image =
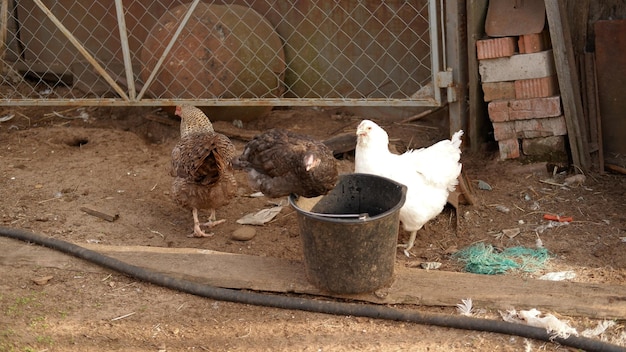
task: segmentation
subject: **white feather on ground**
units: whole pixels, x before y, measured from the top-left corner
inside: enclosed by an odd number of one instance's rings
[[[442,140],[429,147],[420,149],[410,150],[400,155],[391,153],[388,147],[389,141],[387,133],[373,121],[363,120],[357,128],[357,144],[355,152],[355,172],[373,174],[389,178],[407,186],[406,201],[400,211],[400,220],[405,230],[410,232],[410,239],[405,245],[405,255],[409,255],[409,250],[413,247],[417,231],[421,229],[427,222],[441,213],[447,201],[448,194],[455,190],[462,167],[460,162],[462,129],[455,133],[450,140]]]

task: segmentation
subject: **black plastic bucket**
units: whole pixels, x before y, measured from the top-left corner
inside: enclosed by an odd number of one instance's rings
[[[292,194],[289,198],[290,205],[297,211],[297,217],[303,245],[304,261],[308,279],[317,287],[336,293],[358,293],[371,292],[389,283],[393,277],[399,226],[399,212],[405,201],[406,186],[389,179],[373,175],[356,173],[341,176],[336,187],[326,195],[317,199],[299,198]]]

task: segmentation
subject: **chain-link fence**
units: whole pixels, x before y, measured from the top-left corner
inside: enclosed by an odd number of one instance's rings
[[[432,0],[394,0],[384,1],[362,0],[248,0],[202,2],[196,0],[1,0],[2,35],[0,105],[169,105],[183,101],[201,105],[370,105],[433,106],[441,103],[437,77],[441,67],[439,19],[439,2]]]

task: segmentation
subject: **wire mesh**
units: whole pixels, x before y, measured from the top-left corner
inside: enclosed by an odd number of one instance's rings
[[[199,105],[396,105],[416,106],[440,104],[435,78],[439,69],[437,17],[437,2],[433,0],[391,0],[387,1],[355,0],[322,1],[318,0],[257,0],[190,2],[175,0],[1,0],[0,15],[2,35],[0,105],[50,105],[63,104],[86,105],[170,105],[174,102],[193,102]]]

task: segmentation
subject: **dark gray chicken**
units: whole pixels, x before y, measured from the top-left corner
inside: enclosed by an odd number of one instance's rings
[[[282,197],[292,193],[303,197],[313,197],[325,194],[335,186],[338,176],[337,164],[332,152],[325,144],[310,137],[281,129],[272,129],[256,136],[247,143],[242,154],[233,160],[233,167],[247,171],[250,185],[254,190],[259,190],[269,197]]]
[[[235,148],[229,138],[221,134],[215,132],[209,119],[200,109],[187,105],[177,106],[175,114],[181,117],[181,123],[180,128],[181,136],[180,140],[172,150],[171,175],[175,178],[172,185],[172,197],[179,206],[192,210],[194,222],[193,237],[210,237],[212,233],[206,234],[200,226],[212,227],[224,222],[225,220],[216,221],[215,209],[229,203],[230,199],[235,195],[237,187],[232,168],[232,160],[235,155]],[[210,209],[210,216],[208,222],[201,224],[198,218],[198,209]]]

